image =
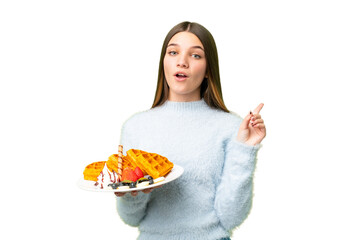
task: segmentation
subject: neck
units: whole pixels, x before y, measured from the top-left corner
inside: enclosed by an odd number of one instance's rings
[[[177,102],[187,102],[200,101],[201,99],[200,94],[200,90],[198,93],[190,94],[186,94],[182,95],[178,94],[175,94],[171,91],[169,92],[168,101]]]

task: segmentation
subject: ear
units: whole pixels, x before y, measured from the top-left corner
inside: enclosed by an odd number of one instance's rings
[[[209,73],[208,69],[207,71],[206,69],[204,79],[208,79]]]

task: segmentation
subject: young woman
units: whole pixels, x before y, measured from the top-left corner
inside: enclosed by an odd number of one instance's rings
[[[124,151],[133,148],[156,153],[165,156],[175,164],[183,167],[185,171],[181,177],[159,188],[126,194],[117,193],[117,211],[125,223],[139,227],[139,239],[154,240],[191,239],[212,240],[229,239],[232,230],[243,222],[250,211],[252,199],[253,175],[259,145],[266,134],[264,122],[259,113],[264,104],[259,105],[254,111],[249,113],[243,120],[228,110],[223,101],[221,89],[216,45],[209,31],[198,23],[183,22],[171,29],[164,41],[160,59],[157,88],[152,108],[134,115],[124,123],[120,142],[124,147]]]

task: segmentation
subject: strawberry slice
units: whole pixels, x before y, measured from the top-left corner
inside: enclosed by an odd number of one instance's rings
[[[136,167],[134,171],[138,178],[137,179],[137,180],[144,177],[144,175],[142,171],[139,167]]]
[[[121,181],[127,180],[135,182],[137,181],[138,177],[134,171],[130,168],[127,168],[123,170]]]

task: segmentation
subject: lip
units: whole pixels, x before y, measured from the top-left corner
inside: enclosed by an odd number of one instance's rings
[[[174,75],[175,80],[180,82],[183,81],[184,81],[190,77],[185,73],[183,72],[176,72]],[[185,77],[179,77],[176,75],[181,74],[185,75]]]

